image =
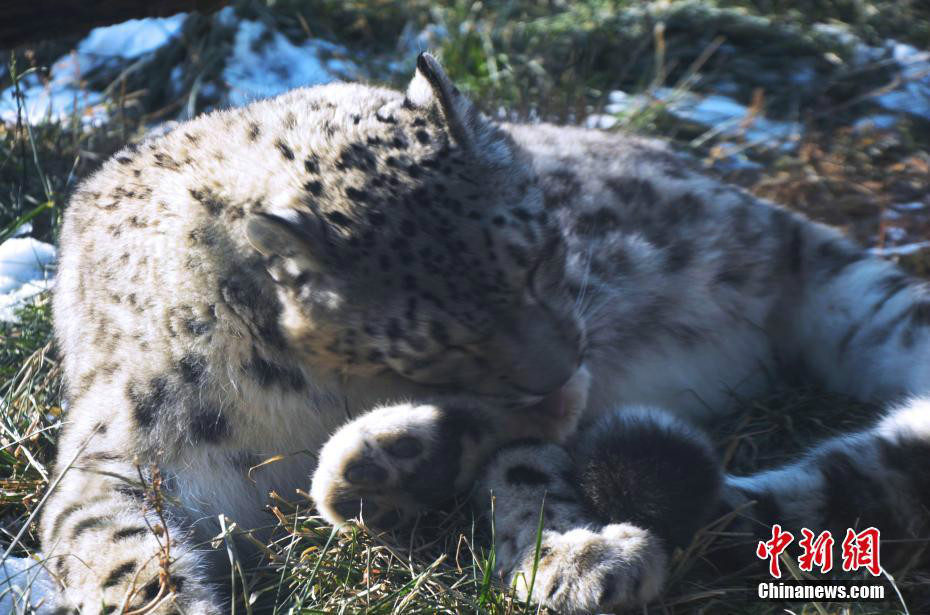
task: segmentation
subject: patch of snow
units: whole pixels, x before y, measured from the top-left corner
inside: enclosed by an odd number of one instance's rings
[[[898,123],[899,119],[897,116],[889,114],[875,114],[859,118],[853,125],[853,129],[858,132],[864,132],[872,130],[887,130],[892,128]]]
[[[586,128],[595,128],[605,130],[612,128],[619,122],[616,116],[607,114],[591,114],[586,117],[584,123]]]
[[[39,293],[49,289],[52,284],[51,271],[54,265],[56,253],[55,247],[30,237],[13,237],[0,244],[0,321],[11,321],[15,319],[15,309],[24,305]]]
[[[920,50],[910,45],[888,39],[883,46],[869,48],[868,59],[873,62],[890,62],[895,66],[896,72],[894,86],[890,91],[877,94],[874,99],[880,106],[889,111],[913,115],[930,120],[930,52]]]
[[[911,254],[930,248],[930,241],[921,241],[908,244],[879,248],[870,248],[869,253],[880,256],[903,255]]]
[[[925,209],[929,206],[926,203],[919,201],[912,201],[914,202],[900,203],[892,205],[895,210],[902,211],[907,211],[911,212]]]
[[[651,96],[640,95],[630,95],[621,91],[611,92],[608,96],[608,104],[605,109],[608,113],[621,114],[644,108],[652,101],[658,101],[665,104],[668,112],[681,119],[706,126],[711,133],[730,137],[742,135],[751,143],[772,143],[779,142],[784,147],[789,147],[800,138],[802,128],[799,123],[773,120],[758,115],[750,118],[750,109],[729,96],[718,94],[702,96],[665,87],[651,91]]]
[[[48,82],[43,84],[33,72],[20,79],[20,90],[23,97],[21,107],[21,112],[17,104],[15,87],[11,86],[0,92],[0,121],[9,124],[14,124],[20,116],[24,122],[32,124],[40,123],[44,120],[63,121],[73,116],[79,118],[82,123],[95,125],[104,122],[108,116],[103,106],[103,95],[98,92],[88,91],[81,86],[81,76],[85,68],[92,68],[94,64],[82,65],[82,57],[76,54],[63,57],[52,65]]]
[[[108,58],[119,57],[127,59],[137,58],[156,50],[179,35],[188,14],[180,13],[166,18],[156,18],[134,19],[111,26],[95,28],[78,45],[78,53]]]
[[[226,6],[217,12],[214,16],[214,23],[223,27],[232,28],[236,27],[237,23],[237,19],[235,9],[231,6]]]
[[[886,209],[882,211],[881,217],[886,220],[893,221],[901,219],[904,216],[899,212],[892,209]]]
[[[800,137],[802,128],[799,123],[773,120],[757,115],[751,118],[749,108],[726,95],[713,94],[702,98],[689,94],[681,96],[669,96],[669,110],[677,116],[712,128],[714,132],[729,136],[743,134],[747,141],[754,143],[788,142],[797,141]]]
[[[242,20],[239,24],[235,37],[233,53],[227,60],[223,76],[229,88],[229,103],[234,106],[241,106],[253,100],[273,96],[297,87],[327,83],[336,80],[338,74],[352,73],[357,70],[354,64],[348,61],[336,59],[324,59],[324,55],[345,53],[345,48],[323,40],[311,40],[299,46],[294,44],[281,33],[270,29],[259,21]]]
[[[26,222],[18,227],[13,233],[11,237],[18,237],[27,236],[33,231],[33,227],[31,222]]]
[[[0,613],[20,614],[30,612],[39,615],[48,615],[54,611],[53,598],[56,592],[55,584],[51,576],[40,562],[27,558],[9,557],[0,563]],[[27,605],[31,606],[34,610],[29,609]]]
[[[151,18],[132,20],[111,26],[95,28],[79,43],[75,52],[63,56],[51,65],[47,82],[43,84],[35,73],[26,74],[19,83],[23,98],[21,115],[23,120],[33,124],[47,120],[64,121],[73,116],[79,118],[83,124],[98,125],[108,120],[103,93],[85,89],[82,80],[84,76],[109,63],[138,58],[157,49],[176,37],[187,15],[182,13],[168,18]],[[0,92],[0,121],[11,124],[16,122],[19,115],[15,91],[12,86]]]
[[[906,238],[907,232],[904,228],[890,226],[886,227],[884,232],[886,240],[896,243],[901,241]]]

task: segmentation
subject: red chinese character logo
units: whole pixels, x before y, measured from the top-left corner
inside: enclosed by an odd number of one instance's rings
[[[795,538],[790,532],[783,532],[779,524],[772,525],[772,538],[768,541],[759,541],[757,548],[756,555],[761,559],[769,559],[769,571],[772,577],[776,578],[780,578],[781,574],[778,559],[778,557]]]
[[[822,573],[828,573],[833,568],[833,546],[835,542],[830,532],[825,531],[815,538],[814,532],[806,528],[801,528],[803,537],[798,544],[804,550],[798,559],[800,570],[808,572],[812,571],[814,565],[818,566]]]
[[[846,536],[842,544],[842,567],[844,571],[856,571],[863,566],[874,576],[879,576],[881,572],[879,549],[880,531],[874,527],[870,527],[858,533],[851,529],[847,529]]]

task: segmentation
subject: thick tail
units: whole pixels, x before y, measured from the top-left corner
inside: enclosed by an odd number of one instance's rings
[[[656,597],[664,585],[670,551],[675,545],[687,543],[717,507],[722,476],[711,447],[699,433],[663,412],[643,409],[624,409],[589,426],[564,448],[553,444],[522,443],[503,448],[489,463],[480,486],[478,498],[494,497],[496,566],[520,594],[562,613],[604,612],[641,604]]]

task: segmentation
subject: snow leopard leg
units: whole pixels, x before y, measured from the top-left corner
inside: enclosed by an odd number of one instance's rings
[[[476,497],[492,500],[497,569],[519,594],[562,613],[604,612],[645,602],[657,596],[663,586],[670,549],[689,540],[717,507],[721,476],[714,453],[704,437],[680,421],[658,410],[622,409],[585,428],[564,448],[554,444],[518,443],[504,448],[494,457],[483,474]]]
[[[927,543],[930,529],[930,400],[916,399],[897,406],[872,428],[856,433],[828,440],[794,463],[748,476],[726,476],[724,498],[731,509],[737,510],[740,516],[735,528],[747,534],[751,546],[742,550],[742,563],[752,552],[757,539],[771,536],[772,525],[777,523],[800,539],[799,529],[807,528],[816,534],[829,529],[838,545],[849,528],[858,531],[875,526],[881,533],[881,561],[891,570],[919,560],[925,565],[930,564],[930,550]]]
[[[221,613],[223,609],[205,580],[200,554],[189,541],[185,530],[170,514],[170,496],[165,495],[157,507],[158,479],[147,467],[140,469],[125,448],[128,437],[120,420],[107,420],[100,411],[101,422],[86,424],[72,422],[60,440],[60,457],[52,483],[54,487],[42,511],[40,529],[48,570],[63,588],[55,613],[79,613],[87,615],[137,611],[160,615],[186,614],[209,615]],[[79,404],[91,403],[92,397],[85,397]]]
[[[768,326],[774,346],[786,368],[814,378],[831,390],[854,396],[861,399],[890,402],[909,396],[930,394],[930,284],[907,275],[892,263],[868,254],[830,229],[778,212],[774,219],[784,254],[776,260],[785,271],[781,303],[773,310]]]
[[[749,513],[766,523],[805,524],[810,530],[860,528],[875,525],[887,538],[905,541],[930,538],[927,509],[930,486],[925,477],[930,443],[930,283],[911,277],[889,262],[871,255],[829,229],[777,211],[772,217],[784,252],[780,261],[788,274],[782,304],[775,309],[769,324],[773,343],[786,366],[811,377],[831,390],[861,399],[888,404],[891,409],[886,418],[870,430],[828,441],[808,454],[800,462],[752,477],[728,480],[730,499],[736,502],[741,491],[759,498]]]
[[[590,375],[582,368],[561,389],[560,412],[551,414],[534,407],[518,411],[486,406],[472,399],[448,397],[431,403],[404,403],[377,408],[344,425],[333,434],[321,450],[312,481],[311,494],[322,516],[334,525],[359,516],[372,529],[392,529],[404,525],[417,515],[470,488],[478,471],[489,456],[507,442],[529,438],[560,442],[574,431],[580,413],[586,404]]]

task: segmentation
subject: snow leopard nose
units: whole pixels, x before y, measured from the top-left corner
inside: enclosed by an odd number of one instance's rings
[[[501,334],[501,339],[491,351],[491,359],[500,374],[505,374],[507,383],[524,394],[545,395],[561,387],[577,370],[581,361],[581,336],[576,325],[570,322],[556,317],[544,308],[538,307],[530,310],[519,319],[511,322]]]

